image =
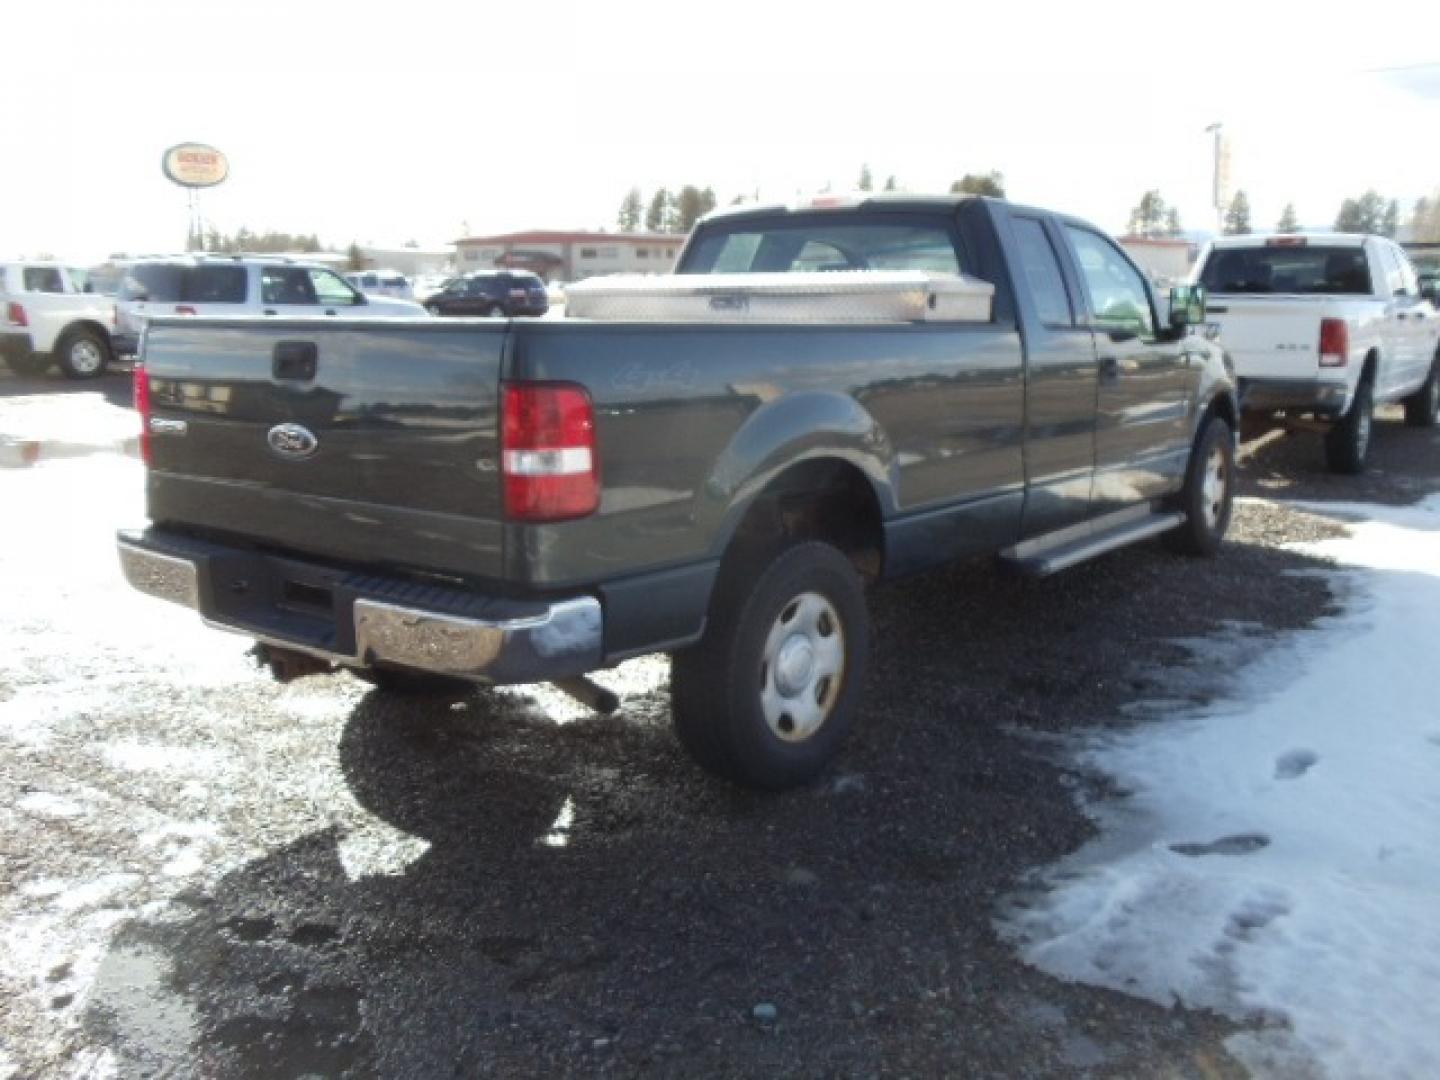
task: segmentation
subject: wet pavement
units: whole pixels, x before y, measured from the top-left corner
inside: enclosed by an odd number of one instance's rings
[[[245,641],[203,628],[190,613],[130,593],[118,579],[109,542],[114,528],[140,519],[141,469],[124,455],[98,454],[0,471],[12,536],[0,557],[0,917],[0,1075],[39,1076],[1178,1076],[1239,1076],[1221,1044],[1236,1022],[1051,979],[1021,964],[993,927],[1003,905],[1023,902],[1029,872],[1080,846],[1093,829],[1077,802],[1092,783],[1054,751],[1054,737],[1095,726],[1157,722],[1171,702],[1205,700],[1223,691],[1230,663],[1332,610],[1336,588],[1324,564],[1280,547],[1334,531],[1334,522],[1290,507],[1244,502],[1222,559],[1193,562],[1146,544],[1040,582],[1003,577],[985,560],[875,589],[873,674],[855,738],[821,784],[778,797],[738,791],[695,770],[669,732],[665,660],[645,657],[599,678],[625,697],[621,714],[600,719],[545,687],[474,693],[459,699],[395,699],[342,675],[274,685],[248,662]],[[1248,452],[1244,485],[1251,496],[1347,501],[1440,488],[1440,437],[1390,421],[1379,425],[1375,477],[1328,478],[1304,437],[1270,441]]]

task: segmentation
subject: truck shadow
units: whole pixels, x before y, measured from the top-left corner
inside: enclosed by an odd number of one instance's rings
[[[625,714],[556,725],[515,694],[405,703],[370,692],[349,715],[335,764],[370,824],[325,828],[280,847],[122,930],[110,948],[85,1013],[88,1033],[115,1053],[121,1075],[174,1072],[211,1076],[348,1075],[550,1076],[597,1072],[657,1076],[1044,1073],[1089,1068],[1229,1075],[1219,1042],[1232,1028],[1211,1015],[1164,1009],[1091,988],[1058,983],[1020,964],[990,928],[996,904],[1025,870],[1075,849],[1090,833],[1063,770],[1020,731],[1054,732],[1121,716],[1123,705],[1154,691],[1157,668],[1189,658],[1172,640],[1246,626],[1258,637],[1314,619],[1332,600],[1312,558],[1241,542],[1222,560],[1190,564],[1149,546],[1040,582],[1003,578],[986,562],[875,590],[876,647],[862,728],[836,770],[811,789],[763,797],[710,780],[684,759],[668,729],[663,686],[627,703]],[[381,846],[410,837],[411,862],[357,868],[352,850],[368,830]],[[754,1021],[756,1003],[776,1005],[778,1023]]]

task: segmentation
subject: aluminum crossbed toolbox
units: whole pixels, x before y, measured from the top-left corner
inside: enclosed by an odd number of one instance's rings
[[[833,272],[710,274],[655,276],[626,275],[594,278],[566,287],[566,317],[613,321],[663,322],[774,323],[990,322],[994,288],[990,283],[969,276],[905,271],[837,271]]]

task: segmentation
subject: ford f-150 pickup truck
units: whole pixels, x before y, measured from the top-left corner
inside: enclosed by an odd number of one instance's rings
[[[69,378],[88,379],[102,375],[112,357],[113,304],[111,298],[86,291],[71,268],[50,261],[0,263],[0,353],[18,375],[39,375],[55,363]]]
[[[851,728],[864,681],[869,630],[863,584],[979,553],[997,553],[1018,571],[1042,574],[1162,532],[1181,551],[1214,553],[1230,521],[1237,401],[1221,350],[1188,328],[1203,317],[1203,296],[1188,284],[1162,298],[1110,237],[1074,218],[978,197],[871,197],[861,201],[719,212],[696,226],[673,277],[572,288],[570,306],[594,318],[412,321],[154,319],[147,328],[135,390],[143,420],[150,528],[120,534],[121,565],[137,589],[197,609],[207,622],[253,637],[280,677],[341,666],[395,690],[443,678],[495,684],[552,681],[600,707],[612,705],[585,675],[642,653],[671,652],[673,720],[681,742],[705,768],[744,784],[778,789],[814,778]]]
[[[1332,472],[1359,473],[1365,467],[1376,405],[1404,402],[1407,424],[1433,426],[1440,412],[1440,321],[1436,316],[1433,282],[1423,287],[1403,249],[1384,237],[1341,234],[1228,236],[1214,241],[1197,262],[1196,278],[1207,290],[1209,317],[1222,345],[1232,358],[1239,382],[1242,407],[1247,413],[1282,416],[1289,422],[1324,429],[1326,461]]]

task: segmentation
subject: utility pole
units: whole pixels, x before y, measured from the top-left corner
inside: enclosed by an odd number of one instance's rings
[[[1213,134],[1213,159],[1212,200],[1216,215],[1216,234],[1223,233],[1225,206],[1230,179],[1229,149],[1225,142],[1223,134],[1223,123],[1218,121],[1206,127],[1205,132]]]

